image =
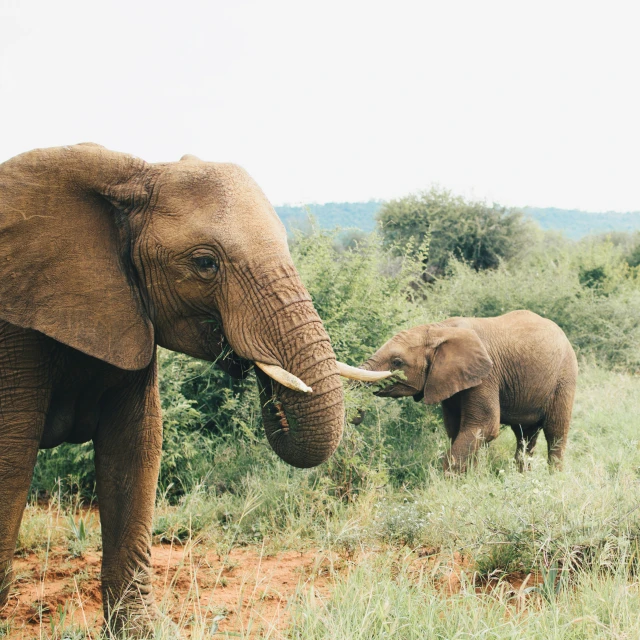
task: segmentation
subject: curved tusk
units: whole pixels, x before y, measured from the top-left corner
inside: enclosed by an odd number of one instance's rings
[[[313,390],[298,378],[292,374],[280,367],[275,365],[271,365],[255,361],[255,365],[270,377],[287,388],[305,393],[311,393]]]
[[[357,368],[338,361],[336,361],[340,375],[349,379],[367,382],[377,382],[387,378],[393,375],[393,372],[389,371],[373,371]]]

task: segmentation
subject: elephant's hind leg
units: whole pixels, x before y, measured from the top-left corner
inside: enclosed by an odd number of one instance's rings
[[[517,445],[516,447],[515,460],[518,471],[523,472],[529,468],[532,455],[535,448],[542,424],[542,422],[533,427],[511,426],[516,437]]]
[[[0,606],[6,602],[12,578],[11,566],[20,525],[27,498],[51,394],[50,382],[47,378],[47,338],[32,331],[24,330],[0,321]]]
[[[561,470],[563,466],[563,460],[566,447],[573,406],[573,402],[575,390],[573,385],[560,385],[549,406],[543,425],[543,429],[547,443],[548,455],[548,461],[551,469]]]

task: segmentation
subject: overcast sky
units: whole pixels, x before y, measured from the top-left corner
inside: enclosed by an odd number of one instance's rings
[[[438,184],[463,194],[517,206],[552,206],[590,210],[640,210],[640,17],[636,2],[448,1],[298,0],[122,1],[0,0],[0,161],[32,148],[92,141],[154,161],[176,160],[188,152],[208,160],[238,162],[252,174],[274,204],[385,199]]]

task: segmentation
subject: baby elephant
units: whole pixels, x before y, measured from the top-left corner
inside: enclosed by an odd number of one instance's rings
[[[407,380],[397,380],[375,394],[384,397],[413,396],[416,401],[423,399],[426,404],[442,403],[444,423],[452,445],[445,459],[445,471],[463,471],[481,444],[492,440],[499,434],[500,423],[511,426],[517,438],[516,460],[520,471],[525,467],[525,455],[531,456],[540,428],[544,432],[547,443],[549,465],[561,469],[571,416],[578,370],[576,357],[572,347],[562,330],[553,322],[528,311],[515,311],[498,317],[488,318],[453,318],[437,323],[415,327],[394,336],[369,359],[363,367],[373,370],[403,370]]]

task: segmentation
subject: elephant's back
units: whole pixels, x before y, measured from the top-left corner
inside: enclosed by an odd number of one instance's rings
[[[575,385],[577,374],[577,360],[571,344],[562,330],[557,324],[532,312],[523,310],[511,312],[500,317],[468,319],[469,326],[479,333],[494,363],[494,383],[500,388],[501,404],[505,407],[514,407],[542,409],[560,386]]]
[[[573,353],[573,349],[564,331],[554,321],[527,310],[516,310],[497,317],[485,318],[466,318],[470,326],[489,342],[497,342],[502,349],[506,343],[511,349],[531,351],[535,354],[546,351],[553,352],[558,352],[558,358],[563,359],[568,352]]]

